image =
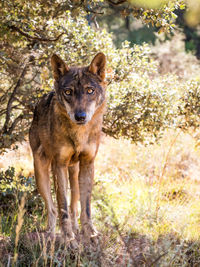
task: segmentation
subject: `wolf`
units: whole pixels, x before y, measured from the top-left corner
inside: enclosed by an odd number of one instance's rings
[[[105,109],[105,95],[106,87],[105,74],[106,58],[104,54],[100,52],[93,59],[89,66],[81,67],[69,67],[58,55],[53,54],[51,58],[51,63],[54,79],[54,91],[44,96],[36,106],[32,123],[30,128],[29,135],[30,145],[32,150],[34,163],[34,170],[37,188],[44,201],[47,210],[48,220],[47,232],[54,234],[55,232],[57,213],[59,216],[60,228],[66,243],[76,239],[79,229],[77,219],[79,198],[81,207],[80,217],[81,227],[81,235],[86,242],[98,236],[98,233],[92,224],[91,213],[91,197],[94,174],[94,162],[99,146],[102,126],[103,116]],[[54,204],[51,193],[50,171],[52,171],[57,200],[58,212]],[[68,180],[69,180],[71,192],[71,197],[70,210],[68,207]]]

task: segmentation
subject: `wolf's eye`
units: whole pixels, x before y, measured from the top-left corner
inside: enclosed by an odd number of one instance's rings
[[[66,89],[65,92],[66,95],[72,95],[72,90],[70,89]]]
[[[94,89],[92,88],[88,88],[87,91],[88,94],[93,94],[94,93]]]

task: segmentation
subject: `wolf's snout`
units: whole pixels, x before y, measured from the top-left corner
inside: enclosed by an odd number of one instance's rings
[[[75,113],[75,118],[77,122],[84,122],[86,118],[86,113],[84,112],[79,112]]]

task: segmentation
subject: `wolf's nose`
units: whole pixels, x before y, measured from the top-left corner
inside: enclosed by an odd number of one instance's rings
[[[76,114],[75,112],[75,117],[76,121],[82,122],[85,121],[86,117],[86,113],[84,112],[77,112]]]

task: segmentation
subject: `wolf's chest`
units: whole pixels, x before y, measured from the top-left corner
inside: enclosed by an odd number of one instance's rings
[[[71,158],[70,163],[71,164],[73,164],[79,161],[81,156],[87,157],[88,159],[93,158],[94,158],[95,154],[96,154],[97,146],[96,142],[93,139],[93,142],[90,141],[88,136],[84,135],[86,136],[81,136],[78,140],[78,137],[73,143],[73,150],[74,152]]]
[[[81,160],[81,157],[87,158],[89,160],[94,158],[96,154],[97,150],[97,144],[95,143],[92,143],[88,144],[81,148],[82,147],[75,147],[74,152],[70,159],[70,163],[68,164],[72,165],[76,163]]]
[[[96,131],[92,131],[86,127],[82,127],[80,128],[72,129],[68,129],[68,131],[66,135],[63,133],[61,142],[59,143],[63,145],[61,145],[59,151],[59,157],[63,160],[61,161],[68,162],[70,166],[76,163],[82,159],[83,157],[88,159],[89,160],[95,157],[97,150],[98,144],[97,135]]]

